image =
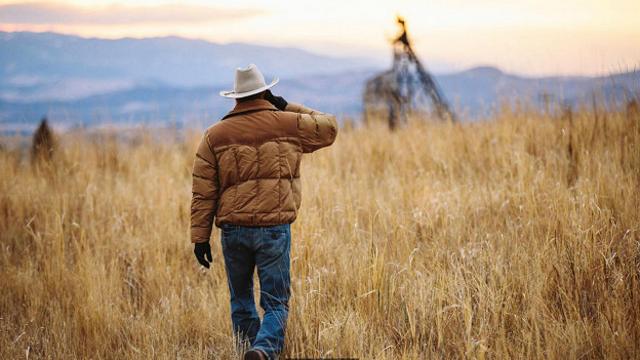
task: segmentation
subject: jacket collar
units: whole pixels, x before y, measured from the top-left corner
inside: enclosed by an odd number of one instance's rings
[[[278,109],[272,104],[268,101],[264,99],[257,99],[241,102],[237,102],[233,110],[232,110],[226,115],[221,119],[223,120],[232,116],[238,115],[244,113],[257,111],[262,110],[268,110],[277,111]]]

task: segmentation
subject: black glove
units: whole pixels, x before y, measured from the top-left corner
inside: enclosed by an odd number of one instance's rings
[[[194,252],[197,259],[200,264],[208,269],[210,266],[210,262],[212,262],[212,258],[211,249],[209,242],[202,243],[195,243]]]
[[[265,95],[265,99],[271,103],[277,108],[282,111],[284,111],[288,103],[283,97],[279,96],[275,96],[270,90],[266,90]]]

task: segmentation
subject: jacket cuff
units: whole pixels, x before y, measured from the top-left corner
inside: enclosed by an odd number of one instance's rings
[[[193,227],[191,227],[191,242],[194,243],[200,243],[209,242],[210,237],[211,233],[211,228]]]

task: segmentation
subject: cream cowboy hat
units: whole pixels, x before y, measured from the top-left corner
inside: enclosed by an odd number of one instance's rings
[[[235,74],[234,90],[221,91],[219,94],[224,97],[231,98],[241,98],[250,96],[266,90],[277,84],[279,80],[278,78],[274,78],[272,82],[268,85],[266,85],[264,77],[255,64],[251,64],[246,68],[237,68]]]

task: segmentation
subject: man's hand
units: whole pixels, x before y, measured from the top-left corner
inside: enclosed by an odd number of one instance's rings
[[[199,263],[206,268],[210,268],[210,262],[212,262],[212,258],[211,249],[209,242],[205,242],[203,243],[195,243],[194,253]]]
[[[277,108],[282,111],[284,111],[288,103],[283,97],[279,96],[275,96],[270,90],[266,90],[265,93],[265,100],[269,101],[271,103]]]

